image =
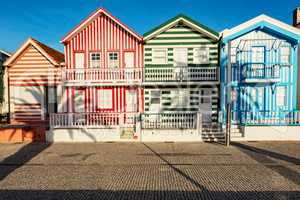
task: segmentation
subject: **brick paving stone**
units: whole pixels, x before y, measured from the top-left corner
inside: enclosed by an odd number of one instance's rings
[[[228,148],[222,145],[213,143],[109,143],[55,144],[22,144],[0,145],[0,199],[145,199],[251,199],[273,199],[277,200],[300,199],[300,142],[260,142],[252,143],[236,143]]]

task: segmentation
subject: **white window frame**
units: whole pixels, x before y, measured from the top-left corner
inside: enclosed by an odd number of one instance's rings
[[[278,86],[276,89],[276,102],[277,108],[285,108],[287,104],[287,87],[285,86]]]
[[[167,53],[167,49],[165,48],[153,48],[152,51],[152,63],[155,64],[167,64],[167,60],[168,58]],[[163,53],[165,55],[156,55],[159,53]]]
[[[265,62],[265,58],[266,54],[265,46],[252,46],[251,49],[251,61],[253,64],[258,63],[263,63]],[[263,51],[254,51],[254,49],[261,49],[259,50],[263,49]]]
[[[108,52],[108,67],[111,68],[119,68],[120,64],[120,59],[119,52]],[[117,55],[117,60],[111,60],[111,54],[113,54]]]
[[[113,90],[111,89],[97,89],[97,109],[113,109]]]
[[[193,49],[193,63],[196,64],[209,64],[210,62],[210,48],[208,47],[198,47]]]
[[[150,104],[157,104],[161,104],[161,91],[159,90],[151,90],[150,93]],[[153,103],[152,100],[153,99],[157,99],[155,100],[159,99],[159,102],[157,103]]]
[[[75,52],[75,68],[77,68],[81,69],[85,67],[85,54],[82,52]],[[79,55],[83,57],[80,58],[83,60],[82,66],[79,66],[78,64],[78,60],[79,56],[78,58]]]
[[[176,106],[178,108],[185,108],[189,107],[190,103],[190,97],[189,90],[181,89],[173,91],[172,106]]]
[[[90,52],[90,68],[100,68],[101,64],[101,53],[99,52]],[[94,59],[96,54],[98,54],[97,57],[99,56],[99,60],[93,60],[93,57]]]
[[[286,46],[282,46],[281,48],[280,46],[280,62],[283,64],[290,64],[291,55],[291,51],[290,47]],[[286,59],[288,60],[285,60]]]

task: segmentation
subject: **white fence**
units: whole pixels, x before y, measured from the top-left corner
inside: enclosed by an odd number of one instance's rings
[[[143,72],[141,68],[98,68],[94,69],[94,68],[79,69],[73,68],[75,69],[64,69],[62,75],[62,80],[65,81],[98,81],[102,82],[107,81],[122,81],[126,80],[137,81],[141,81],[143,77]]]
[[[231,116],[233,123],[238,123],[244,125],[275,125],[273,126],[282,125],[300,125],[300,111],[296,110],[292,111],[262,111],[252,112],[236,111],[232,112]]]
[[[145,129],[197,129],[201,123],[202,119],[201,120],[202,116],[200,113],[153,113],[149,114],[143,114],[142,117],[142,128]]]
[[[120,125],[128,126],[132,126],[136,125],[137,113],[56,113],[50,115],[50,126],[53,128],[74,128],[87,127],[92,128],[90,127],[100,128],[102,127],[107,128],[112,127],[110,128],[116,127]]]
[[[144,71],[144,81],[149,82],[159,82],[180,81],[218,81],[219,78],[218,73],[218,68],[216,67],[192,67],[188,66],[180,67],[164,67],[159,66],[155,67],[145,67]]]

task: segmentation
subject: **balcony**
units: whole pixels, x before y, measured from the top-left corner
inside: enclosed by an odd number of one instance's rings
[[[83,85],[90,84],[88,85],[98,84],[100,83],[104,85],[116,85],[120,84],[124,85],[125,84],[130,85],[141,84],[143,76],[143,73],[142,68],[93,68],[77,69],[74,68],[70,69],[64,69],[62,73],[62,79],[65,85]]]
[[[241,77],[242,81],[249,83],[268,82],[276,82],[280,81],[280,66],[278,65],[255,64],[254,64],[250,63],[252,64],[247,64],[241,67]]]
[[[188,82],[209,81],[218,81],[219,79],[219,72],[218,67],[197,67],[185,66],[181,67],[167,66],[169,67],[162,66],[159,66],[155,67],[145,67],[144,72],[144,81],[147,82],[153,82],[157,83],[172,82],[176,83],[181,82]]]

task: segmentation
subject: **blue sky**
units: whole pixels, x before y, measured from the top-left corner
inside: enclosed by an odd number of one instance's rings
[[[300,0],[294,0],[228,0],[216,1],[208,0],[148,0],[146,1],[140,0],[75,0],[71,1],[61,0],[42,1],[40,0],[12,1],[6,1],[0,12],[0,19],[1,23],[0,34],[0,49],[13,52],[30,36],[39,40],[44,43],[63,52],[63,47],[59,42],[62,37],[82,20],[99,7],[103,7],[140,34],[144,33],[168,19],[180,13],[183,13],[208,26],[217,31],[221,31],[226,28],[230,28],[258,15],[263,13],[283,21],[290,24],[292,23],[292,13],[293,9],[300,6]]]

